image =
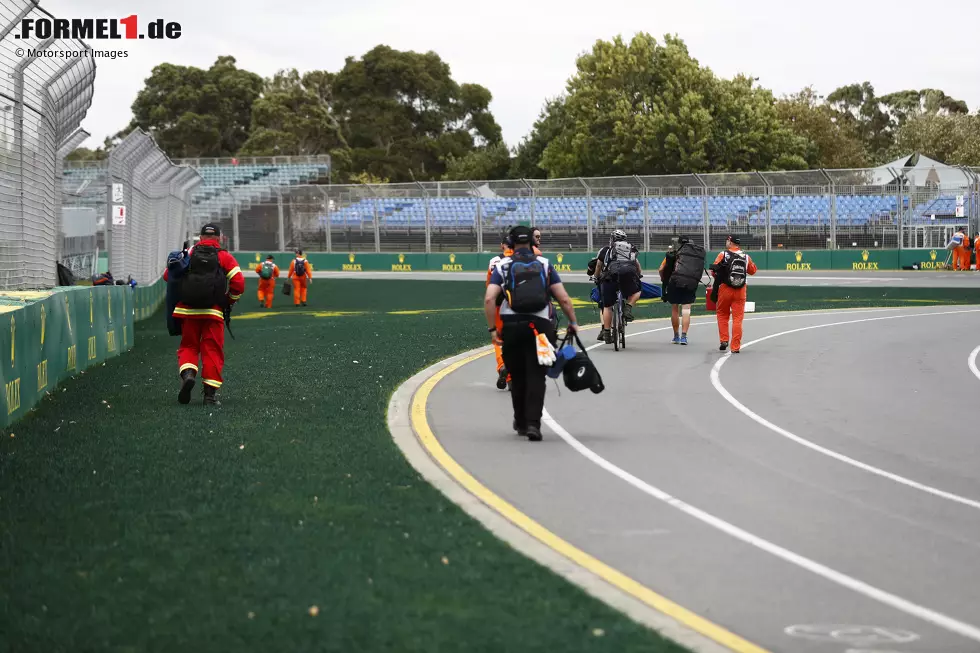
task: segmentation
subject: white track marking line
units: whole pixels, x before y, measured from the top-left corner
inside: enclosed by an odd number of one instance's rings
[[[749,322],[798,318],[818,316],[825,316],[866,313],[893,312],[906,309],[908,307],[892,307],[888,308],[868,309],[860,308],[820,311],[789,311],[775,315],[769,315],[747,318],[743,321]],[[716,318],[712,316],[692,317],[692,325],[699,324],[716,324]],[[670,326],[632,333],[627,333],[625,337],[629,338],[672,329]],[[602,341],[584,348],[589,351],[605,346]],[[580,329],[583,331],[597,329],[600,325],[591,325]],[[670,319],[668,318],[656,318],[660,319]]]
[[[979,353],[980,353],[980,345],[971,352],[968,358],[968,365],[972,373],[980,380],[980,369],[978,369],[976,361]]]
[[[919,605],[854,578],[764,539],[682,501],[634,476],[603,458],[578,441],[550,416],[546,409],[542,416],[543,423],[577,451],[589,460],[648,495],[700,521],[737,539],[828,580],[907,614],[974,641],[980,642],[980,628]]]
[[[757,414],[736,399],[720,382],[720,369],[731,356],[730,352],[717,361],[710,372],[711,383],[726,401],[739,411],[754,421],[781,436],[817,452],[862,470],[938,497],[980,510],[980,501],[968,498],[921,483],[852,458],[817,444],[776,425]],[[978,313],[980,309],[921,313],[867,318],[808,326],[781,332],[762,337],[742,345],[743,349],[769,339],[809,330],[858,323],[906,318],[936,316],[956,314]],[[971,355],[971,362],[979,349]],[[975,373],[980,377],[980,372]]]

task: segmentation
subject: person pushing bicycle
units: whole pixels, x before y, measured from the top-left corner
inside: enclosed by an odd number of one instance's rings
[[[598,251],[595,278],[599,280],[602,303],[602,328],[598,339],[608,344],[613,344],[611,331],[612,321],[612,308],[617,302],[617,290],[621,292],[626,301],[623,307],[623,316],[627,323],[634,320],[632,309],[640,298],[642,270],[638,258],[638,249],[629,242],[625,231],[618,229],[611,234],[610,244]]]

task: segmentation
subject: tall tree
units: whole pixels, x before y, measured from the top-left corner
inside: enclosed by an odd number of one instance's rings
[[[262,156],[324,154],[348,148],[340,125],[331,107],[333,74],[322,71],[312,71],[301,76],[296,69],[278,72],[274,77],[266,81],[262,95],[253,104],[250,136],[241,149],[242,154]]]
[[[508,177],[511,169],[511,152],[504,143],[500,142],[495,144],[475,149],[464,156],[459,158],[450,155],[446,163],[447,169],[444,180],[486,180],[503,179]]]
[[[509,177],[514,178],[538,179],[547,177],[547,172],[540,165],[545,148],[555,138],[567,127],[566,114],[564,105],[565,97],[558,97],[546,101],[535,123],[529,136],[524,138],[517,147],[512,162]]]
[[[809,168],[834,168],[839,169],[865,167],[868,163],[864,146],[852,122],[845,119],[819,96],[812,87],[807,87],[797,93],[779,100],[775,105],[778,118],[798,135],[807,140],[805,158]]]
[[[897,131],[894,145],[891,154],[896,157],[914,153],[919,153],[941,162],[954,165],[980,166],[980,115],[968,115],[958,112],[944,115],[938,112],[918,115],[907,120]]]
[[[235,155],[247,139],[250,127],[252,106],[263,88],[263,79],[256,74],[237,68],[235,58],[221,55],[208,70],[165,63],[155,67],[132,105],[134,117],[129,126],[118,137],[138,126],[152,134],[159,146],[172,157],[215,157]]]
[[[440,179],[446,171],[448,157],[461,158],[478,146],[493,145],[502,141],[500,128],[488,110],[492,96],[488,90],[476,84],[459,84],[452,78],[450,69],[436,53],[401,52],[385,46],[377,46],[360,59],[348,58],[343,69],[336,74],[332,86],[334,110],[342,117],[343,134],[350,147],[352,169],[397,181]]]
[[[869,161],[880,162],[887,158],[887,153],[893,141],[892,119],[882,106],[882,102],[876,97],[873,85],[869,81],[858,84],[852,84],[838,88],[827,97],[827,101],[845,123],[859,135],[865,148]]]
[[[744,76],[731,80],[720,80],[708,69],[700,66],[679,38],[666,36],[662,45],[648,34],[638,34],[627,44],[620,36],[611,41],[600,41],[577,61],[577,71],[568,84],[560,129],[549,141],[538,164],[552,176],[660,174],[797,167],[804,167],[805,142],[777,119],[771,93],[753,86],[753,81]]]

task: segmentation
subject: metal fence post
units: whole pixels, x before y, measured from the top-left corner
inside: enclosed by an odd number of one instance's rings
[[[709,206],[708,187],[700,175],[696,173],[692,176],[701,184],[702,190],[702,202],[703,236],[703,245],[706,250],[710,250],[710,219]]]
[[[477,187],[473,181],[469,181],[467,182],[471,189],[476,202],[475,222],[476,236],[476,247],[478,252],[484,252],[483,231],[483,225],[482,204]]]
[[[827,180],[829,184],[829,189],[830,195],[828,204],[830,212],[830,242],[829,249],[837,249],[837,239],[836,235],[837,221],[836,194],[836,188],[833,180],[824,168],[820,168],[819,170]]]
[[[277,240],[278,246],[278,250],[282,252],[286,251],[285,228],[284,209],[283,204],[282,189],[277,187],[275,190],[277,196],[278,230],[278,236]]]
[[[233,205],[233,247],[236,251],[240,249],[241,243],[240,239],[239,220],[240,203],[237,199]]]
[[[431,215],[430,198],[424,186],[419,182],[415,182],[423,194],[423,198],[425,209],[425,251],[427,254],[431,253]]]
[[[648,187],[639,176],[635,175],[633,177],[640,187],[641,191],[641,196],[643,204],[643,251],[650,251],[649,211],[649,204]]]

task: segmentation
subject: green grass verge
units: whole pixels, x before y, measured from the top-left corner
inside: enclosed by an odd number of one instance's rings
[[[385,413],[392,390],[406,378],[433,362],[488,342],[479,306],[483,283],[316,279],[307,312],[297,311],[279,294],[274,315],[232,323],[238,340],[230,340],[222,409],[176,405],[176,339],[167,336],[161,315],[137,326],[135,351],[68,382],[0,438],[0,606],[1,651],[440,651],[560,650],[565,651],[682,651],[503,545],[420,478],[402,457],[386,428]],[[980,291],[908,289],[756,287],[749,292],[762,310],[980,302]],[[669,307],[659,302],[638,308],[637,317],[663,317]],[[257,312],[253,280],[237,313]],[[319,317],[310,312],[365,311],[361,316]],[[437,312],[409,315],[389,313],[423,309]],[[573,292],[585,299],[588,287],[572,286]]]

